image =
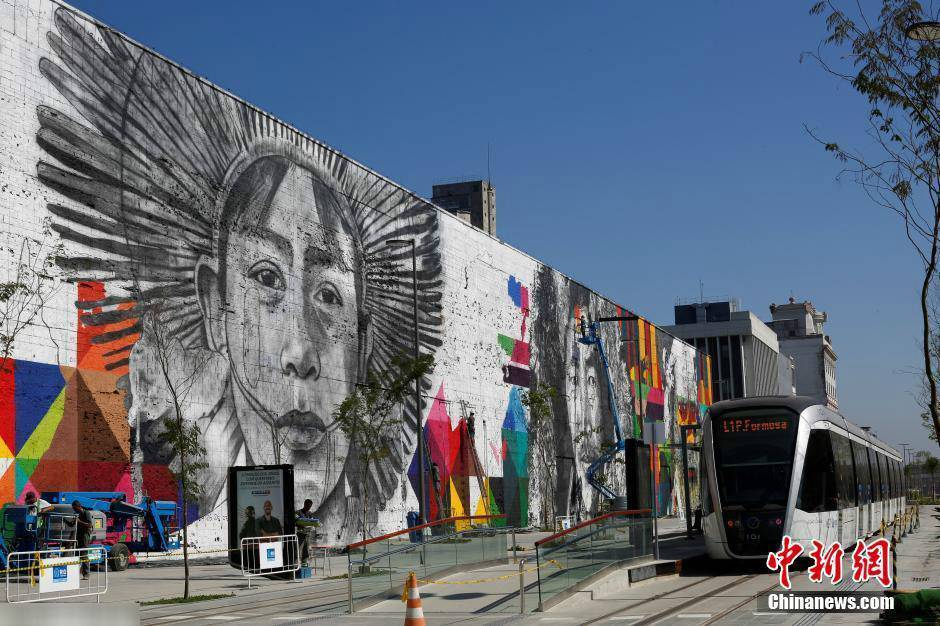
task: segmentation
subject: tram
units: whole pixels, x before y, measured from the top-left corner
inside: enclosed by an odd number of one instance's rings
[[[770,396],[718,402],[710,407],[703,423],[703,444],[700,459],[701,494],[704,533],[709,557],[717,559],[765,559],[768,553],[779,549],[784,534],[811,551],[813,538],[828,545],[838,540],[847,551],[904,510],[904,489],[901,456],[898,451],[813,398],[797,396]]]

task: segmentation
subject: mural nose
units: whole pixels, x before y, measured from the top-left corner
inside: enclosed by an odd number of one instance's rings
[[[286,375],[292,375],[303,380],[309,377],[318,378],[320,369],[319,354],[310,342],[293,335],[286,339],[280,356],[282,373]]]

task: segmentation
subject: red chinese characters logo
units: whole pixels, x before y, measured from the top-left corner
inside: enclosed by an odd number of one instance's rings
[[[812,540],[813,548],[809,555],[814,562],[808,569],[808,574],[810,581],[821,584],[824,576],[830,580],[832,584],[838,584],[843,578],[842,560],[844,556],[844,550],[839,542],[834,543],[824,550],[826,545],[816,539]]]
[[[789,565],[793,563],[802,553],[803,549],[802,545],[792,542],[790,536],[784,535],[782,543],[782,549],[778,552],[773,552],[769,553],[766,562],[769,569],[773,571],[779,570],[779,584],[784,588],[790,590],[791,584],[789,573]]]
[[[871,542],[866,546],[863,541],[859,540],[856,545],[852,560],[853,576],[853,582],[863,582],[873,579],[877,580],[884,588],[891,587],[891,575],[889,563],[889,553],[890,547],[887,539],[881,538]]]
[[[891,587],[890,548],[887,539],[879,538],[867,544],[861,540],[857,541],[852,558],[852,580],[856,582],[865,582],[874,578],[885,588]],[[843,580],[843,559],[846,552],[839,542],[835,542],[827,547],[823,542],[814,539],[811,543],[813,548],[808,554],[812,562],[807,571],[809,580],[818,584],[826,579],[833,584],[837,584]],[[803,554],[804,548],[798,543],[794,543],[789,536],[783,536],[781,551],[768,553],[767,566],[771,571],[779,571],[779,584],[785,589],[791,589],[789,566]]]

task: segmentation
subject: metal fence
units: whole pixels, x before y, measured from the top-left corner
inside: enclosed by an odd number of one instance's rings
[[[241,555],[241,567],[242,575],[246,577],[250,589],[251,577],[290,573],[296,574],[300,567],[300,554],[298,538],[296,534],[264,537],[247,537],[242,539],[240,545]]]
[[[83,596],[96,596],[96,601],[100,602],[100,595],[108,591],[108,562],[106,550],[102,545],[83,548],[69,548],[16,552],[10,554],[6,578],[7,603],[37,602]]]

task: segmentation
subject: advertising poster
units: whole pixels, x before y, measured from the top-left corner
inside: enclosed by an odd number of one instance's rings
[[[78,557],[70,556],[68,557],[43,558],[40,563],[40,574],[39,587],[40,593],[47,593],[79,589],[80,583],[80,575],[79,566],[76,562]]]
[[[236,489],[239,518],[239,541],[246,537],[269,537],[285,535],[284,524],[285,514],[283,484],[283,472],[279,469],[259,469],[238,472]]]
[[[250,541],[250,555],[241,555],[242,540],[248,538],[264,538],[294,534],[293,469],[290,465],[272,466],[258,466],[230,467],[229,472],[229,545],[232,565],[240,568],[241,558],[250,558],[252,568],[258,567],[265,569],[281,567],[281,565],[270,565],[269,550],[275,549],[273,557],[283,564],[283,546],[278,542],[263,542],[259,544]]]

